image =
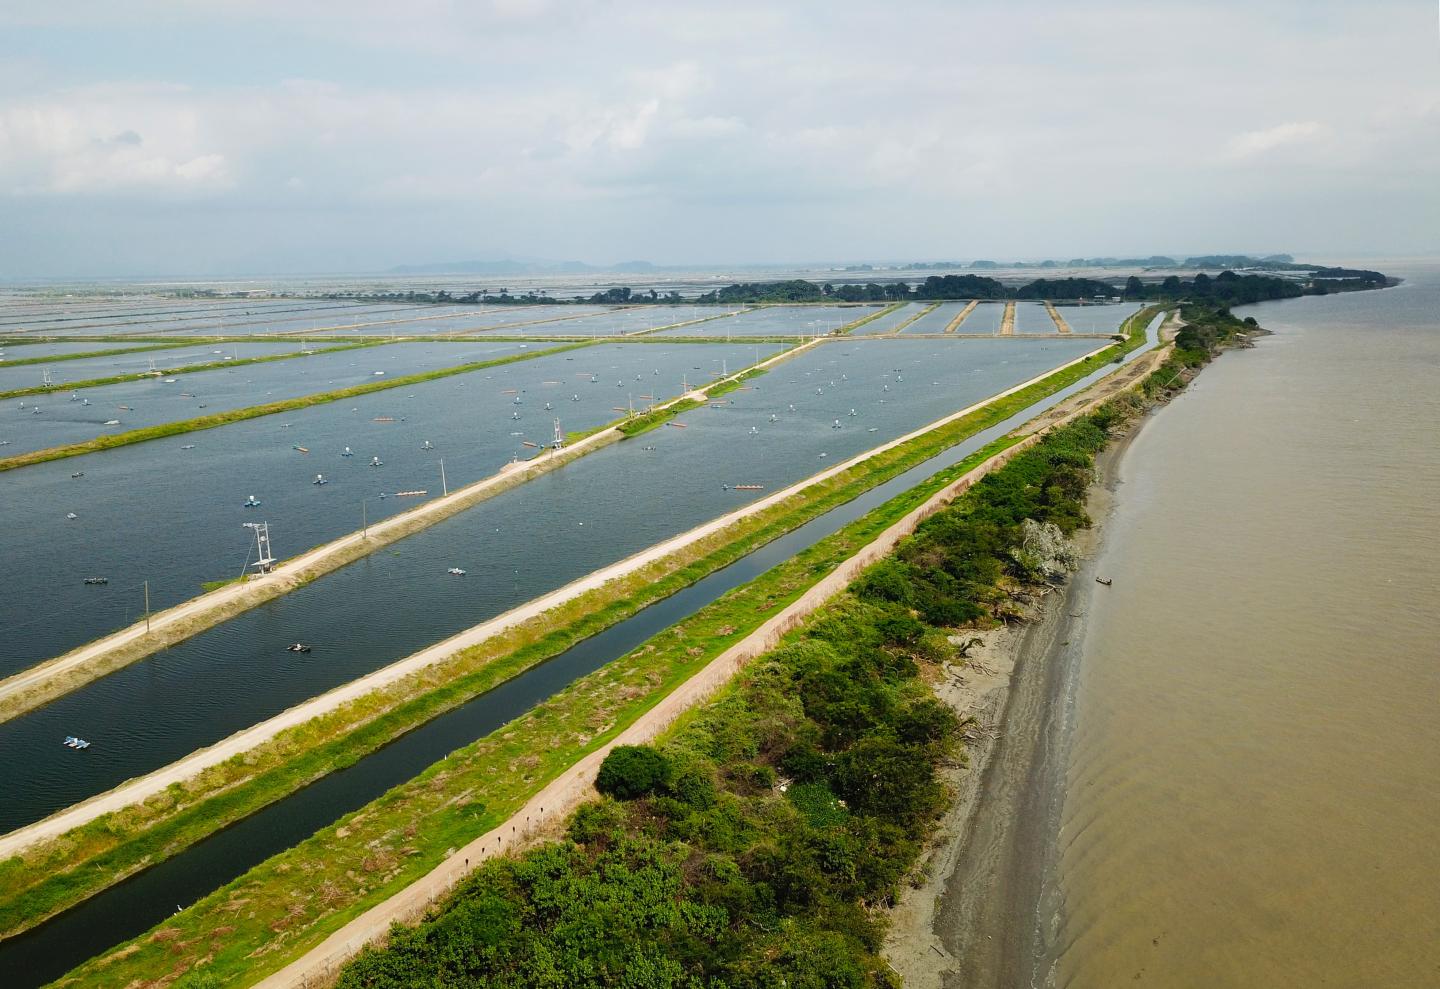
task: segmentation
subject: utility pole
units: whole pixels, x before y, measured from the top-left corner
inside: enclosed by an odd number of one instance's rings
[[[448,483],[447,485],[444,463],[444,459],[440,457],[439,465],[442,478],[442,496],[448,496]]]
[[[368,499],[362,498],[362,539],[368,539],[368,527],[367,504]]]
[[[146,627],[147,634],[151,631],[150,615],[150,604],[148,584],[148,579],[144,581],[144,604]]]

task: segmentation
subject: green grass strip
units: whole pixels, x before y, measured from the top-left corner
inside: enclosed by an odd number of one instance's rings
[[[23,891],[0,908],[1,930],[19,918],[43,915],[84,898],[84,888],[98,880],[102,886],[174,852],[229,822],[281,797],[332,769],[351,764],[389,739],[457,705],[673,593],[786,532],[920,463],[976,432],[1001,421],[1102,366],[1109,354],[1103,354],[1059,372],[1032,386],[827,480],[828,490],[811,489],[746,521],[754,526],[748,535],[730,540],[707,555],[667,575],[637,574],[633,585],[589,613],[567,618],[567,624],[549,631],[459,677],[435,667],[436,689],[383,714],[372,727],[355,728],[353,713],[335,712],[336,720],[349,719],[342,739],[322,747],[298,738],[276,738],[287,752],[304,751],[303,762],[287,763],[251,783],[230,787],[224,794],[225,805],[209,799],[186,808],[183,815],[96,859],[96,865],[58,875],[49,870],[62,866],[62,861],[28,863],[24,871],[36,868],[48,878]],[[542,778],[525,773],[527,787],[511,795],[513,799],[480,815],[474,809],[466,818],[468,835],[431,839],[427,832],[427,843],[447,848],[493,826],[537,789],[595,746],[574,751],[557,763],[541,742],[532,751],[545,753],[553,768]],[[984,458],[1020,440],[1009,435],[889,502],[893,514],[886,515],[876,532]],[[275,967],[399,886],[388,885],[345,910],[339,922],[329,915],[323,928],[306,932],[304,945],[290,945]],[[82,830],[98,835],[109,834],[118,822],[102,818],[66,836],[67,854],[84,845]],[[703,665],[703,661],[688,667],[680,678],[667,677],[665,691],[633,711],[633,716],[595,743],[600,745]],[[0,883],[11,885],[22,877],[8,866],[0,871]],[[418,871],[405,873],[412,880],[439,860],[432,858]],[[795,559],[811,560],[823,542]],[[561,702],[564,693],[543,704],[541,711]],[[830,570],[828,566],[816,571],[806,587]],[[171,800],[184,798],[184,791],[172,787]],[[224,894],[222,890],[203,901],[196,909]],[[225,889],[234,889],[248,880],[242,878]],[[726,645],[744,632],[735,632],[724,641]],[[509,739],[511,732],[503,728],[500,734]],[[313,723],[293,730],[313,729]]]
[[[316,350],[257,356],[226,361],[213,361],[165,369],[161,374],[168,376],[296,359],[321,354],[373,347],[389,344],[390,340],[354,342],[341,346],[329,347]],[[105,377],[57,384],[34,386],[0,392],[0,399],[22,397],[39,394],[50,394],[108,385],[152,379],[158,376],[156,372],[149,370]],[[148,351],[157,348],[141,348]]]
[[[573,350],[592,345],[588,342],[574,344],[446,368],[290,399],[124,432],[79,443],[22,454],[0,460],[0,472],[191,432],[219,427],[231,423],[304,408],[493,367]]]

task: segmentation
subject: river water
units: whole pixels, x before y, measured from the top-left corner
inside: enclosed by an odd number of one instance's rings
[[[1440,614],[1440,263],[1381,266],[1407,281],[1388,291],[1267,303],[1244,310],[1276,333],[1250,351],[1226,354],[1201,375],[1194,388],[1146,424],[1119,464],[1119,492],[1095,569],[1115,582],[1092,593],[1068,720],[1074,727],[1063,763],[1064,800],[1052,893],[1060,912],[1041,921],[1054,935],[1036,983],[1072,987],[1420,986],[1440,982]]]

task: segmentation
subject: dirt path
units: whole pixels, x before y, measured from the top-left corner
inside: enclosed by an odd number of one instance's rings
[[[955,333],[956,331],[969,315],[974,311],[978,304],[978,300],[971,300],[961,312],[957,314],[945,328],[943,332],[947,334]]]
[[[961,418],[1091,356],[1085,355],[861,454],[759,500],[592,573],[543,596],[358,679],[320,695],[145,776],[139,777],[0,838],[0,862],[38,841],[51,839],[100,816],[143,800],[171,785],[269,740],[283,730],[322,715],[347,702],[436,663],[612,580],[629,574],[878,455]]]
[[[1051,302],[1047,301],[1044,304],[1059,333],[1064,334],[1070,334],[1073,332],[1071,327]]]
[[[551,450],[531,460],[505,467],[498,473],[375,524],[319,546],[276,566],[272,572],[204,594],[79,648],[0,681],[0,720],[9,720],[81,686],[302,586],[310,581],[486,499],[621,439],[620,431],[608,427],[559,451]],[[709,389],[757,369],[767,369],[816,345],[817,341],[810,341],[657,407],[661,411],[689,398],[704,398]]]
[[[998,335],[1005,336],[1014,336],[1016,303],[1012,301],[1006,303]]]

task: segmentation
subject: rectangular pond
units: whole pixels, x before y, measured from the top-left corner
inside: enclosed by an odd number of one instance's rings
[[[1125,303],[1123,304],[1057,306],[1057,311],[1076,333],[1117,333],[1122,323],[1142,307],[1141,303]]]
[[[558,471],[544,475],[1,727],[0,748],[16,757],[8,802],[0,808],[0,831],[23,824],[173,759],[689,528],[1095,349],[1096,341],[846,340],[825,345],[781,365],[715,406],[693,410],[678,419],[686,428],[662,428],[596,452]],[[339,481],[323,490],[309,486],[305,473],[316,461],[277,474],[285,456],[254,465],[268,478],[264,509],[246,515],[233,483],[208,492],[200,505],[185,484],[154,491],[150,512],[173,520],[162,544],[149,532],[120,531],[124,505],[110,509],[103,498],[84,513],[88,538],[68,535],[62,520],[28,543],[4,548],[45,566],[43,578],[27,574],[16,594],[30,605],[4,633],[17,646],[56,639],[56,621],[37,617],[72,601],[65,613],[78,621],[103,608],[91,590],[133,601],[140,572],[185,566],[195,580],[194,549],[205,542],[215,564],[243,562],[243,520],[269,519],[280,556],[292,555],[297,532],[311,515],[353,520],[360,494],[397,481],[370,477],[358,457],[353,468],[331,467]],[[126,578],[103,588],[78,587],[87,553]],[[35,496],[57,505],[68,479],[37,481]],[[56,740],[77,732],[95,744],[79,761]],[[433,485],[433,464],[413,463],[403,483]],[[285,644],[299,640],[313,645],[307,656],[285,652]],[[136,478],[106,476],[105,483],[129,491]],[[147,445],[159,465],[168,464],[161,443]],[[387,473],[403,444],[386,444]],[[761,484],[763,491],[736,491],[735,484]],[[615,347],[619,360],[643,348]],[[231,546],[216,546],[215,531],[230,537]],[[447,574],[451,566],[469,571],[463,578]],[[242,446],[223,458],[250,456]],[[595,352],[582,368],[609,356]]]
[[[825,335],[847,324],[859,320],[875,310],[866,306],[785,305],[757,308],[726,318],[709,321],[691,327],[662,331],[662,335],[680,335],[713,337],[777,335],[800,336]]]
[[[154,345],[146,342],[118,340],[113,342],[106,341],[96,342],[83,341],[65,342],[49,342],[39,343],[26,341],[16,342],[0,342],[0,367],[11,365],[16,361],[40,357],[50,357],[92,352],[104,350],[141,348]]]
[[[1022,300],[1015,303],[1015,320],[1014,333],[1019,334],[1051,334],[1059,332],[1056,325],[1042,302],[1027,300]]]
[[[294,304],[282,307],[270,306],[227,307],[192,310],[158,310],[152,313],[97,313],[37,315],[5,327],[5,332],[22,331],[33,334],[58,335],[142,335],[187,330],[197,335],[213,334],[230,325],[276,324],[285,326],[290,320],[323,319],[347,321],[351,314],[395,307],[363,307],[347,303],[330,302],[323,304]]]
[[[43,385],[46,371],[58,391],[67,383],[148,371],[151,366],[160,371],[186,366],[264,356],[299,353],[303,350],[317,350],[336,345],[314,344],[287,340],[249,343],[186,344],[162,349],[146,349],[140,352],[61,361],[51,364],[39,363],[8,367],[0,361],[0,391]],[[98,344],[69,346],[99,349],[108,345]],[[154,345],[138,344],[147,348]]]
[[[922,334],[942,334],[951,321],[964,310],[969,302],[957,301],[942,303],[934,310],[921,317],[901,331],[905,334],[917,333]]]
[[[910,302],[900,306],[894,311],[871,321],[851,331],[851,335],[858,337],[893,333],[896,328],[925,308],[925,304]],[[883,307],[878,304],[871,312],[879,311]],[[864,318],[865,313],[857,318]]]
[[[967,334],[998,334],[1001,328],[1006,303],[1000,302],[980,302],[966,319],[957,332]]]

